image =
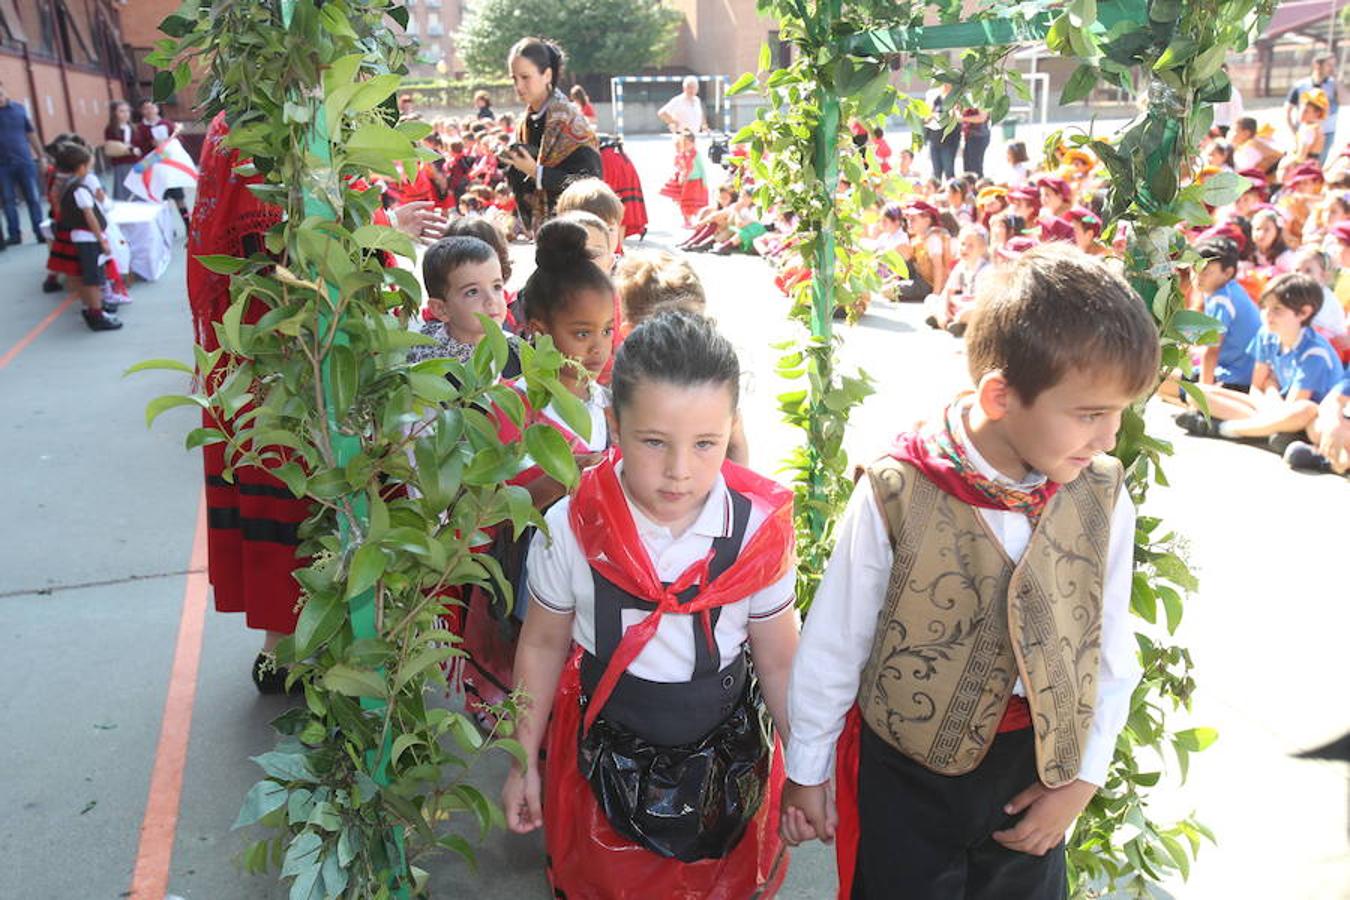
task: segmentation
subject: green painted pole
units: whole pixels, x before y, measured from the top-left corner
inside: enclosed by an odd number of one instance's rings
[[[321,377],[324,391],[328,432],[337,467],[345,467],[360,451],[360,439],[340,431],[334,404],[330,355],[325,355],[321,362]],[[378,638],[374,590],[368,589],[349,599],[349,613],[355,640]],[[341,295],[335,286],[328,285],[328,310],[321,310],[318,319],[319,345],[347,345],[350,341],[342,329],[342,317],[338,310]],[[339,531],[343,554],[348,557],[353,550],[357,532],[368,524],[368,501],[362,492],[346,497],[351,510],[350,516],[339,515]],[[306,150],[335,182],[338,174],[331,169],[331,138],[322,105],[318,105]],[[389,783],[388,762],[391,752],[391,735],[386,734],[383,748],[378,751],[369,751],[366,759],[373,781],[382,786]],[[304,215],[333,220],[338,213],[321,197],[305,187],[303,191]],[[392,836],[397,858],[391,862],[400,873],[407,869],[403,828],[395,826]],[[402,879],[395,877],[390,883],[391,897],[407,900],[411,893]],[[281,0],[282,26],[290,28],[297,0]],[[361,697],[361,707],[370,712],[384,711],[386,703],[375,698]]]

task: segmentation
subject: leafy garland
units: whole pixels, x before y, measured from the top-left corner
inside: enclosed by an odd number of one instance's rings
[[[406,365],[408,348],[431,340],[406,329],[422,302],[413,273],[386,264],[385,253],[415,258],[409,238],[372,221],[380,199],[359,180],[373,172],[397,177],[400,164],[415,165],[428,125],[396,122],[394,100],[409,52],[388,22],[407,23],[408,11],[393,0],[188,0],[160,26],[167,35],[152,56],[159,95],[186,85],[193,71],[204,71],[206,115],[224,110],[232,129],[226,143],[250,161],[239,174],[265,176],[251,190],[284,210],[284,219],[266,235],[267,255],[200,258],[211,271],[231,275],[231,305],[217,328],[220,351],[195,350],[199,391],[152,400],[146,418],[178,405],[200,406],[210,424],[187,435],[188,448],[224,442],[230,466],[266,466],[314,510],[302,527],[301,607],[296,631],[275,652],[306,701],[274,722],[281,736],[275,750],[254,758],[266,775],[248,792],[235,827],[261,823],[278,832],[247,847],[242,863],[255,873],[277,865],[294,898],[406,896],[426,879],[411,863],[422,852],[443,847],[474,861],[471,843],[443,827],[453,817],[469,814],[483,834],[503,820],[495,802],[462,780],[475,759],[490,749],[522,755],[510,736],[509,702],[503,726],[485,737],[467,715],[427,702],[446,688],[445,666],[465,654],[439,620],[459,592],[475,586],[511,593],[495,560],[473,550],[486,542],[485,529],[544,525],[525,489],[504,484],[528,455],[564,485],[578,477],[570,452],[555,428],[532,422],[526,411],[555,403],[568,422],[584,428],[585,411],[556,378],[564,359],[548,340],[519,347],[527,397],[500,383],[509,344],[494,324],[467,364],[444,358]],[[503,415],[524,431],[524,441],[502,443],[493,416]],[[194,369],[176,361],[152,360],[132,368]]]
[[[1212,320],[1185,309],[1176,269],[1199,259],[1183,239],[1181,226],[1210,224],[1208,208],[1233,201],[1248,187],[1238,175],[1220,175],[1179,189],[1178,182],[1212,123],[1211,103],[1226,99],[1230,83],[1220,67],[1228,52],[1244,50],[1259,17],[1271,14],[1271,0],[1218,0],[1204,4],[1165,0],[1147,2],[1147,18],[1122,15],[1123,3],[1099,12],[1096,0],[1002,5],[963,19],[961,2],[895,3],[888,0],[760,0],[759,10],[780,20],[781,38],[798,47],[792,65],[771,71],[768,53],[761,53],[758,73],[742,76],[732,91],[759,89],[766,101],[755,120],[734,138],[751,146],[748,169],[755,177],[760,208],[776,206],[798,216],[795,258],[812,276],[792,289],[792,317],[803,326],[803,337],[782,346],[779,374],[803,383],[779,398],[786,421],[804,431],[805,443],[786,460],[797,492],[800,605],[808,610],[833,543],[832,530],[851,489],[842,442],[850,414],[871,391],[868,375],[837,373],[829,317],[836,305],[855,315],[878,285],[877,264],[898,265],[857,245],[864,211],[899,187],[879,180],[841,126],[853,117],[873,124],[898,111],[919,134],[931,111],[921,99],[897,95],[889,80],[891,64],[906,61],[926,80],[954,85],[947,113],[967,105],[990,110],[993,123],[1007,115],[1011,95],[1030,96],[1025,80],[1008,65],[1014,42],[1044,38],[1050,50],[1081,63],[1065,87],[1061,103],[1082,99],[1103,79],[1133,92],[1138,77],[1147,90],[1147,109],[1110,139],[1075,133],[1066,142],[1091,147],[1110,172],[1106,237],[1128,222],[1127,276],[1160,325],[1163,369],[1189,369],[1188,347],[1217,337]],[[1070,887],[1076,897],[1119,888],[1140,896],[1172,872],[1187,877],[1202,840],[1214,837],[1193,815],[1166,826],[1149,817],[1147,790],[1157,784],[1170,756],[1184,780],[1191,753],[1202,751],[1218,737],[1211,728],[1168,729],[1168,715],[1190,707],[1195,683],[1189,651],[1170,642],[1197,582],[1185,559],[1183,542],[1155,517],[1138,517],[1131,609],[1142,621],[1137,637],[1143,673],[1105,785],[1078,820],[1068,845]],[[1131,497],[1142,504],[1150,483],[1166,484],[1161,464],[1172,445],[1146,432],[1142,402],[1126,412],[1115,451],[1126,467]],[[956,59],[926,48],[925,18],[934,13],[955,37]],[[980,46],[992,32],[1006,34],[1004,46]],[[1047,140],[1047,153],[1058,154],[1064,134]],[[837,190],[840,174],[850,189]]]

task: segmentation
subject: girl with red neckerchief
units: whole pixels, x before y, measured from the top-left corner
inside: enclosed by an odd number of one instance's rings
[[[584,474],[575,495],[560,501],[546,514],[550,536],[536,536],[529,558],[528,611],[515,662],[516,687],[529,699],[517,722],[527,765],[513,767],[502,791],[508,826],[520,834],[543,826],[553,891],[572,900],[631,896],[639,884],[644,897],[692,896],[730,900],[773,895],[786,872],[786,855],[774,828],[782,766],[762,722],[766,706],[784,739],[786,675],[797,642],[790,491],[725,459],[737,413],[739,367],[734,350],[706,319],[683,312],[666,312],[639,325],[618,350],[608,424],[616,449]]]

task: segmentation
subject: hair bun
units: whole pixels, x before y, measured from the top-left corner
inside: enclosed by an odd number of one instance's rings
[[[587,249],[587,233],[584,227],[576,223],[558,219],[554,219],[545,223],[536,234],[536,265],[541,269],[554,271],[572,269],[590,261]]]

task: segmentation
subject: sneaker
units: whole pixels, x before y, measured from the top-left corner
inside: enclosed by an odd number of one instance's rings
[[[1178,425],[1193,436],[1206,437],[1219,437],[1218,423],[1197,411],[1187,411],[1176,416],[1174,420]]]
[[[252,679],[259,693],[265,695],[299,694],[303,689],[298,682],[288,693],[286,683],[288,672],[286,668],[276,666],[274,660],[269,654],[259,653],[255,660],[252,671]]]
[[[83,310],[82,314],[86,324],[92,331],[109,331],[123,328],[123,323],[118,318],[105,310],[93,311]]]
[[[1299,434],[1291,432],[1277,433],[1269,436],[1266,440],[1267,448],[1273,452],[1283,456],[1289,447],[1294,443],[1299,441]]]
[[[1321,473],[1327,473],[1331,472],[1330,460],[1319,454],[1311,444],[1303,441],[1292,441],[1285,449],[1283,453],[1283,459],[1291,469]]]
[[[62,285],[59,280],[53,277],[49,277],[42,283],[42,291],[45,293],[54,293],[62,291]]]

